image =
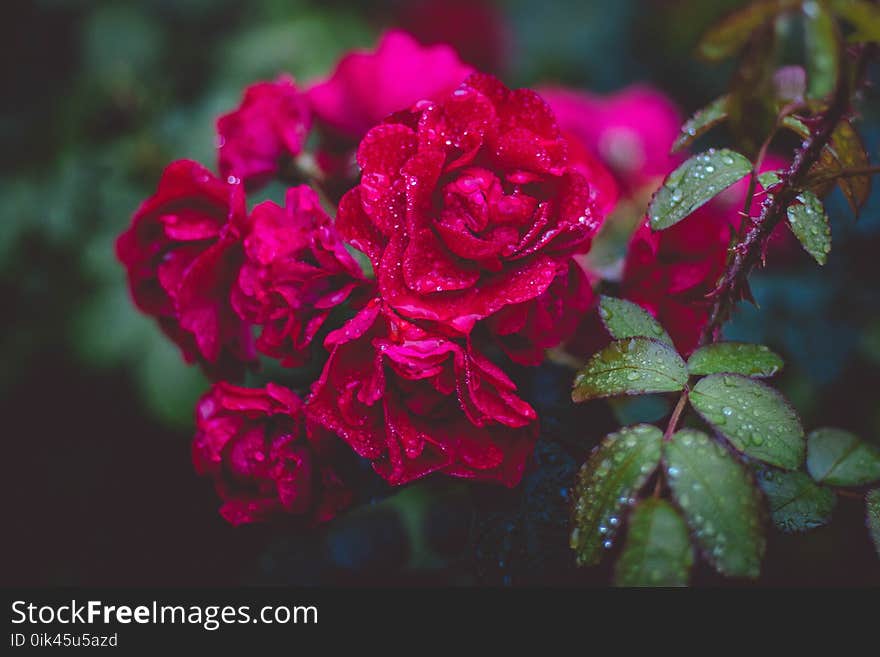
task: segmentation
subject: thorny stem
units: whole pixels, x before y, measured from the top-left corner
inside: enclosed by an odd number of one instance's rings
[[[819,124],[798,150],[790,167],[781,177],[781,186],[763,200],[761,212],[740,242],[733,249],[730,261],[716,288],[711,295],[714,299],[708,321],[701,334],[700,344],[720,339],[720,327],[730,316],[737,302],[748,297],[748,276],[762,258],[766,242],[774,228],[784,217],[788,206],[793,202],[807,178],[809,171],[819,158],[837,126],[850,110],[850,88],[842,75],[830,104],[820,118]],[[860,81],[863,77],[867,61],[867,49],[863,49],[856,63],[856,80]]]
[[[699,345],[720,339],[720,327],[730,316],[738,300],[748,294],[748,276],[762,258],[766,240],[784,215],[789,204],[793,202],[813,166],[818,160],[838,124],[849,113],[851,88],[841,79],[836,88],[831,104],[822,116],[820,125],[802,145],[789,168],[782,176],[782,187],[764,199],[760,214],[744,235],[738,234],[739,243],[733,248],[725,271],[712,295],[715,299],[707,323],[700,336]],[[783,117],[795,110],[795,105],[782,109],[773,129],[762,145],[754,161],[742,214],[744,221],[749,217],[759,169],[772,139]],[[667,424],[663,439],[668,442],[676,430],[688,399],[688,388],[684,389],[679,398]],[[840,170],[835,177],[847,177],[880,172],[880,166]],[[856,63],[856,85],[863,78],[867,61],[868,51],[862,50]],[[653,497],[659,497],[663,489],[664,479],[661,472],[655,482]]]

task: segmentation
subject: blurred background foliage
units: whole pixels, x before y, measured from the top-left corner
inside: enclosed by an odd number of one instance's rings
[[[7,580],[22,583],[162,583],[380,581],[403,568],[402,582],[571,582],[565,523],[567,489],[578,462],[559,444],[590,448],[614,422],[592,415],[585,425],[567,403],[569,372],[548,365],[530,377],[525,389],[544,416],[544,432],[560,440],[538,448],[539,467],[516,492],[490,491],[476,496],[458,484],[428,482],[351,513],[315,537],[286,536],[266,527],[232,530],[219,519],[209,482],[196,480],[189,459],[192,407],[207,383],[195,368],[186,367],[152,322],[134,311],[112,245],[141,200],[151,193],[166,163],[188,157],[214,167],[214,119],[237,104],[245,85],[287,71],[303,83],[327,74],[341,51],[371,44],[388,25],[419,26],[420,1],[266,0],[6,0],[2,29],[4,103],[0,115],[3,152],[0,185],[0,282],[5,308],[0,350],[0,397],[7,424],[5,452],[12,509]],[[502,0],[464,3],[485,11],[490,27],[421,21],[425,39],[477,35],[461,47],[464,54],[519,87],[554,81],[604,93],[643,80],[663,89],[687,115],[721,93],[731,70],[702,63],[692,55],[700,31],[739,2],[690,0]],[[838,195],[829,202],[835,245],[824,270],[799,259],[753,277],[759,308],[741,311],[727,335],[770,344],[790,363],[779,384],[803,415],[806,427],[836,423],[876,442],[880,436],[880,257],[880,194],[875,193],[857,223]],[[843,500],[839,521],[806,537],[779,537],[769,550],[769,581],[858,583],[880,576],[862,561],[862,547],[851,543],[860,512]],[[877,102],[869,102],[860,129],[874,158],[880,142]],[[627,421],[664,413],[650,404],[643,408],[613,407]],[[593,572],[576,581],[603,582],[608,573]],[[485,38],[493,52],[465,51]],[[590,427],[587,436],[571,436],[571,426]]]

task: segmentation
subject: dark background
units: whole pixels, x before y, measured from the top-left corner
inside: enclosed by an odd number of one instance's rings
[[[545,438],[536,454],[537,466],[514,492],[433,479],[394,495],[372,479],[365,495],[375,501],[310,534],[277,525],[231,528],[216,514],[217,501],[210,483],[192,472],[189,449],[193,403],[207,383],[130,303],[111,245],[141,200],[150,194],[164,165],[185,156],[213,166],[214,117],[236,105],[245,84],[289,70],[303,83],[327,73],[342,50],[372,44],[383,27],[404,24],[425,38],[450,35],[466,57],[518,86],[554,81],[603,92],[646,80],[668,93],[687,114],[722,91],[730,68],[701,64],[691,55],[700,31],[735,2],[694,0],[589,2],[575,0],[462,3],[470,13],[425,21],[418,2],[171,0],[120,2],[85,0],[12,0],[3,5],[0,212],[0,296],[4,308],[0,352],[0,404],[4,513],[0,585],[228,585],[241,583],[480,584],[604,584],[610,567],[573,572],[566,534],[567,489],[583,455],[616,422],[612,409],[600,403],[574,408],[566,401],[570,373],[552,366],[518,373],[524,390],[542,414]],[[728,335],[767,342],[790,363],[779,384],[800,411],[807,427],[837,424],[876,442],[880,433],[880,278],[880,196],[875,193],[857,224],[836,195],[829,204],[834,230],[834,251],[823,271],[800,258],[755,277],[754,290],[762,309],[741,312]],[[832,525],[800,537],[772,534],[762,584],[878,585],[880,570],[864,529],[862,501],[841,498]],[[874,90],[860,128],[873,155],[880,139]],[[723,583],[708,571],[697,571],[696,584]]]

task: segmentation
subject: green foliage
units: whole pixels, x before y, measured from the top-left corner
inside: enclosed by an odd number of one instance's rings
[[[840,39],[836,24],[831,14],[822,3],[815,0],[810,0],[803,5],[805,36],[805,52],[807,57],[808,95],[813,98],[822,98],[828,96],[833,90],[837,80],[837,73],[840,65],[839,48]]]
[[[728,116],[729,96],[722,96],[697,112],[682,125],[679,136],[674,143],[672,149],[673,154],[689,146],[697,139],[714,127],[724,121]]]
[[[781,179],[779,171],[765,171],[757,176],[758,183],[765,189],[769,189],[779,183]]]
[[[787,218],[792,231],[804,248],[821,266],[827,262],[827,256],[831,248],[831,230],[829,221],[823,204],[815,194],[805,189],[797,198],[798,203],[787,206]]]
[[[663,499],[649,498],[638,503],[629,517],[627,537],[623,551],[616,565],[615,585],[627,587],[650,586],[686,586],[693,561],[693,553],[686,523],[673,505]]]
[[[880,7],[866,0],[831,0],[831,5],[834,11],[854,26],[855,32],[848,38],[852,42],[880,42]]]
[[[807,470],[815,481],[834,486],[859,486],[869,484],[880,479],[880,449],[864,442],[855,435],[847,431],[835,428],[820,428],[811,432],[807,438]]]
[[[570,543],[579,565],[593,565],[599,562],[604,551],[612,546],[612,542],[621,522],[621,517],[625,508],[633,503],[633,497],[658,466],[661,452],[662,433],[657,428],[650,425],[636,425],[608,435],[580,470],[574,489],[575,504],[573,513]]]
[[[720,373],[733,373],[753,377],[770,377],[777,373],[783,366],[783,360],[766,346],[745,343],[729,342],[720,342],[707,345],[696,350],[688,359],[687,366],[691,375],[704,375]]]
[[[796,413],[781,394],[769,386],[742,375],[728,374],[713,374],[702,379],[696,384],[690,395],[691,403],[704,419],[729,440],[736,449],[756,459],[787,469],[796,469],[804,460],[804,432]]]
[[[665,392],[682,390],[687,382],[686,364],[670,346],[656,340],[645,338],[631,338],[613,342],[588,360],[586,365],[576,376],[572,393],[573,402],[581,402],[586,400],[625,394],[629,395],[653,392]]]
[[[743,466],[726,450],[702,432],[687,429],[675,433],[669,442],[664,443],[663,459],[673,497],[681,508],[703,555],[721,573],[729,576],[754,578],[758,576],[765,545],[761,521],[761,500],[757,489]]]
[[[833,491],[818,485],[805,473],[798,471],[778,471],[770,469],[761,469],[758,473],[758,483],[767,499],[772,520],[777,528],[786,533],[804,532],[827,524],[830,520],[837,498]]]
[[[780,392],[755,379],[773,376],[783,367],[782,358],[763,345],[722,342],[699,346],[681,371],[681,361],[664,329],[644,309],[619,299],[603,296],[599,307],[604,325],[616,342],[592,357],[577,377],[572,397],[576,401],[619,395],[683,391],[668,421],[662,444],[663,470],[657,477],[654,497],[641,500],[630,515],[627,541],[616,568],[615,583],[622,586],[686,585],[693,557],[684,523],[690,527],[702,555],[723,575],[757,578],[764,549],[763,504],[766,499],[774,525],[785,533],[803,532],[829,523],[839,495],[828,486],[862,486],[880,480],[880,450],[836,429],[817,429],[807,439],[797,414]],[[709,61],[738,55],[727,92],[686,120],[671,151],[683,150],[723,121],[737,150],[712,149],[688,159],[668,176],[647,207],[651,229],[660,231],[675,225],[730,186],[754,172],[755,166],[781,128],[795,133],[802,143],[789,170],[757,174],[757,181],[771,197],[763,208],[772,228],[783,214],[802,247],[822,266],[831,249],[831,228],[822,199],[837,184],[856,215],[869,197],[872,168],[863,143],[852,123],[858,49],[843,50],[838,15],[856,28],[849,40],[880,40],[880,11],[875,4],[858,0],[757,0],[728,15],[705,34],[698,51]],[[770,229],[757,223],[736,234],[729,266],[716,294],[715,317],[728,318],[755,263],[765,254]],[[718,434],[714,437],[690,428],[673,433],[682,420],[685,399]],[[805,69],[791,66],[788,39],[793,27],[803,25]],[[880,552],[880,491],[867,494],[868,525]],[[598,562],[596,539],[580,563]],[[640,417],[616,401],[615,412],[621,417]],[[758,481],[725,443],[745,455]],[[584,466],[585,480],[597,469],[596,455]],[[775,20],[783,14],[798,11],[799,21]],[[579,510],[587,503],[583,485],[578,498]],[[665,497],[665,487],[684,516]],[[689,391],[688,377],[701,377]],[[644,421],[662,419],[642,413]],[[848,107],[840,94],[850,93]]]
[[[879,557],[880,555],[880,489],[873,489],[866,494],[866,522],[871,537]]]
[[[671,227],[688,216],[723,190],[737,182],[750,173],[752,166],[748,159],[734,151],[726,149],[710,150],[690,158],[669,174],[663,185],[654,196],[648,210],[651,227],[655,230],[662,230]]]
[[[672,340],[656,319],[640,306],[632,302],[617,298],[603,295],[600,300],[599,313],[602,322],[608,332],[614,339],[619,340],[636,337],[643,337],[652,338],[672,346]]]
[[[699,53],[706,59],[712,61],[722,60],[735,54],[740,51],[755,31],[764,24],[775,18],[778,14],[799,4],[800,0],[758,0],[733,13],[707,31],[703,37],[698,47]]]

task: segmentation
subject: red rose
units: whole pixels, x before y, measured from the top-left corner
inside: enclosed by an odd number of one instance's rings
[[[262,352],[281,361],[284,366],[300,366],[308,359],[308,346],[332,310],[351,296],[352,292],[366,283],[358,265],[345,248],[329,218],[322,209],[317,194],[306,185],[288,189],[285,209],[268,200],[257,205],[251,213],[250,223],[244,238],[245,261],[232,292],[232,305],[244,320],[263,327],[255,346]]]
[[[330,334],[325,342],[332,352],[307,404],[307,414],[317,423],[340,436],[360,455],[373,461],[374,469],[391,484],[403,484],[433,472],[466,478],[497,481],[511,487],[520,481],[526,461],[538,436],[535,411],[515,394],[515,386],[503,373],[470,345],[432,333],[405,320],[376,298],[342,328]]]
[[[713,302],[705,297],[714,289],[718,278],[724,270],[731,235],[727,217],[713,211],[712,206],[704,206],[681,222],[661,232],[654,232],[646,221],[637,230],[631,239],[626,260],[621,290],[624,297],[641,305],[655,316],[669,333],[678,349],[688,355],[696,346]]]
[[[398,114],[370,130],[357,151],[363,173],[360,184],[342,198],[336,222],[343,236],[371,258],[382,298],[409,318],[435,320],[466,334],[476,322],[509,305],[523,303],[541,295],[564,269],[571,254],[586,251],[603,217],[596,209],[597,191],[568,163],[566,142],[561,136],[549,107],[531,90],[510,91],[492,77],[475,74],[451,95],[436,103],[424,102],[411,111]]]
[[[214,478],[217,491],[223,502],[219,513],[233,525],[263,520],[279,514],[290,514],[302,517],[312,524],[329,520],[350,503],[351,495],[330,465],[336,446],[336,439],[323,434],[305,435],[300,399],[287,388],[269,383],[265,389],[247,389],[222,382],[214,385],[198,404],[196,415],[197,428],[192,451],[196,472]]]
[[[244,193],[240,185],[225,183],[196,162],[181,160],[170,164],[163,173],[155,194],[144,202],[134,215],[131,227],[118,238],[116,245],[117,256],[127,270],[131,292],[136,305],[146,314],[156,317],[164,331],[179,345],[188,363],[201,358],[211,373],[233,373],[240,370],[242,363],[254,359],[249,327],[234,312],[229,302],[229,293],[244,258],[239,237],[246,218]]]
[[[343,56],[330,78],[313,86],[306,92],[316,118],[333,131],[356,142],[372,127],[394,112],[406,109],[421,100],[434,100],[444,97],[458,86],[473,69],[461,61],[453,49],[443,45],[424,47],[404,32],[393,30],[383,34],[374,53],[355,51]]]
[[[304,94],[296,87],[292,77],[282,75],[276,82],[259,82],[247,88],[242,102],[238,109],[219,118],[217,122],[219,141],[219,170],[224,177],[234,176],[248,183],[259,183],[276,174],[281,156],[295,156],[300,153],[309,130],[311,122],[309,106]]]

